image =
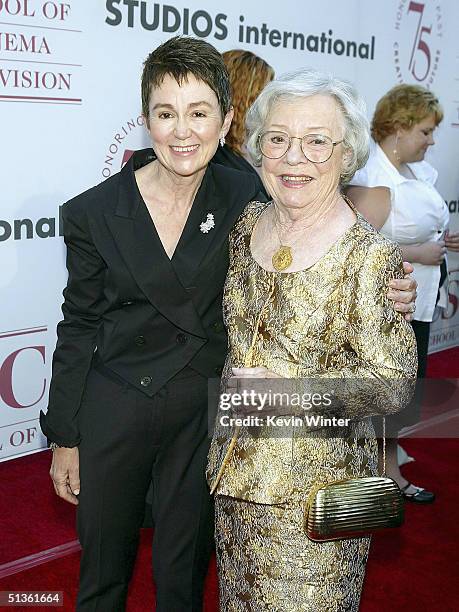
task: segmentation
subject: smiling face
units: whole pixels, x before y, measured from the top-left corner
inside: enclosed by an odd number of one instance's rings
[[[179,85],[172,76],[166,75],[160,87],[152,88],[147,126],[157,158],[162,167],[179,177],[187,177],[205,169],[217,149],[220,137],[225,136],[231,124],[232,111],[229,112],[223,120],[216,95],[206,83],[189,74],[188,80]]]
[[[300,138],[310,133],[325,135],[334,142],[343,140],[344,128],[343,115],[336,101],[329,95],[315,95],[303,98],[293,98],[277,102],[268,117],[263,131],[283,131],[291,137],[298,137],[292,140],[290,149],[279,159],[262,158],[262,176],[267,189],[277,203],[291,209],[319,206],[325,201],[337,193],[343,162],[343,144],[336,145],[329,160],[323,163],[311,163],[302,152]]]
[[[397,146],[399,156],[402,162],[409,163],[423,161],[428,147],[434,145],[433,133],[436,127],[435,116],[431,114],[408,130],[399,130],[399,136]]]

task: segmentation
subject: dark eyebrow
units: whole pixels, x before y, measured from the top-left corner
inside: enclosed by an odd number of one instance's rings
[[[197,102],[189,103],[188,108],[193,108],[203,106],[210,108],[213,106],[206,101],[199,101]],[[153,106],[152,111],[153,111],[159,108],[172,109],[173,111],[174,107],[174,106],[170,104],[164,103],[158,103]]]
[[[188,106],[190,107],[205,106],[212,108],[212,105],[206,101],[200,101],[198,102],[192,103]]]

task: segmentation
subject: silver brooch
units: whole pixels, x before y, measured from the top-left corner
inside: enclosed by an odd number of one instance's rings
[[[215,223],[213,214],[212,213],[208,213],[206,219],[206,221],[201,223],[200,226],[200,231],[203,233],[207,233],[212,229],[215,227]]]

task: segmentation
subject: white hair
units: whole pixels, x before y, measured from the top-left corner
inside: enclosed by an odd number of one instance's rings
[[[349,182],[357,170],[363,167],[368,159],[370,138],[369,123],[366,114],[366,104],[351,83],[335,77],[328,73],[306,68],[302,68],[285,74],[272,81],[265,87],[247,113],[246,123],[247,135],[247,148],[255,166],[261,166],[262,155],[259,146],[259,139],[270,113],[277,102],[297,98],[312,96],[318,94],[331,96],[336,100],[344,116],[344,129],[343,146],[346,153],[343,159],[343,168],[341,174],[341,183]]]

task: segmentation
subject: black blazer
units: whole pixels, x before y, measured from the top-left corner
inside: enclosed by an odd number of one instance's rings
[[[64,291],[63,318],[57,329],[58,339],[53,358],[53,369],[47,414],[40,415],[42,430],[48,439],[64,446],[76,446],[80,440],[77,416],[85,387],[86,377],[94,359],[123,379],[149,396],[154,395],[166,382],[187,365],[208,377],[219,375],[225,358],[227,343],[221,312],[222,292],[228,265],[228,233],[248,201],[264,198],[258,191],[259,183],[253,175],[212,163],[208,166],[172,260],[166,254],[135,181],[134,170],[154,159],[153,150],[147,149],[137,152],[119,173],[68,202],[63,208],[64,237],[67,248],[68,283]],[[208,212],[214,216],[215,227],[207,233],[200,232],[200,224],[206,220]]]

